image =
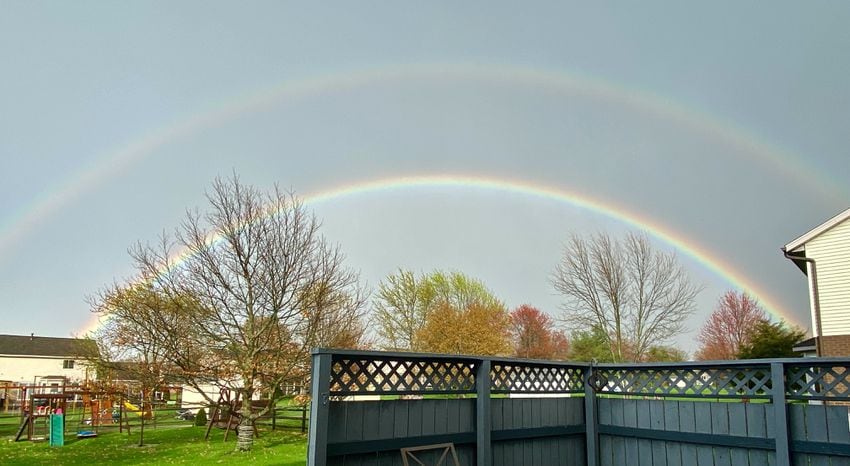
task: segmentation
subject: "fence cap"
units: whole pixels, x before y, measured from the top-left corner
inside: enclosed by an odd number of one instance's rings
[[[313,348],[312,355],[344,356],[383,359],[429,359],[459,361],[464,361],[473,363],[487,360],[496,363],[510,363],[528,365],[555,366],[583,368],[592,367],[590,362],[546,360],[515,358],[492,356],[457,354],[427,353],[392,351],[355,350],[345,349]],[[782,363],[788,365],[821,366],[850,366],[850,358],[837,358],[809,357],[807,358],[783,358],[739,360],[695,361],[632,363],[597,363],[592,366],[605,369],[635,369],[708,367],[706,368],[725,367],[763,367],[768,368],[773,363]]]

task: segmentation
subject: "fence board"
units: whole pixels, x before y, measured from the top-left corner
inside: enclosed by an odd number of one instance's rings
[[[500,430],[504,429],[504,417],[503,411],[505,403],[504,399],[496,398],[498,399],[492,399],[490,407],[491,411],[491,425],[493,430]]]
[[[791,440],[806,440],[805,417],[804,405],[800,404],[792,404],[788,406],[788,415],[789,429]],[[791,457],[791,462],[793,466],[808,466],[808,461],[809,455],[804,453],[796,453],[792,452]]]
[[[373,402],[362,403],[363,407],[362,419],[363,431],[363,440],[371,440],[380,439],[379,433],[380,427],[380,415],[381,411],[380,406],[380,402]]]
[[[729,435],[729,430],[728,403],[709,403],[710,408],[711,428],[713,434]],[[714,455],[714,462],[716,466],[731,466],[731,456],[730,449],[725,447],[713,447]]]
[[[394,422],[395,416],[394,411],[395,403],[387,401],[378,401],[379,411],[379,427],[378,425],[379,438],[392,438],[394,434]]]
[[[637,427],[637,408],[636,401],[631,399],[625,399],[623,402],[623,424],[627,427]],[[637,461],[639,457],[638,442],[635,438],[626,438],[625,443],[626,457],[629,462],[633,464]]]
[[[606,435],[599,435],[599,441],[600,453],[599,457],[601,466],[609,465],[614,463],[613,454],[613,437]],[[605,398],[597,398],[598,419],[600,425],[612,425],[612,407],[610,401],[612,400]]]
[[[658,430],[665,430],[664,413],[664,402],[654,400],[647,402],[649,406],[650,428]],[[668,466],[665,442],[654,440],[651,443],[651,447],[653,462],[653,466]]]
[[[345,404],[341,402],[330,402],[328,409],[328,413],[329,419],[337,420],[337,422],[329,422],[328,426],[327,437],[328,444],[341,441],[344,441],[345,433],[345,425],[344,421],[345,417]],[[339,420],[343,420],[343,422],[339,422]]]
[[[492,462],[493,466],[504,466],[509,463],[505,463],[504,453],[505,447],[505,442],[493,442],[491,452]]]
[[[641,466],[653,466],[653,454],[652,441],[648,440],[640,439],[638,441],[638,464]],[[637,427],[646,429],[651,428],[650,409],[649,401],[645,400],[636,400],[637,418]]]
[[[521,426],[525,428],[528,427],[533,427],[533,416],[532,405],[533,399],[523,398],[516,401],[522,404],[522,422]]]
[[[423,435],[422,428],[423,407],[421,402],[414,401],[408,404],[407,429],[407,436],[419,436]]]
[[[753,437],[764,438],[768,437],[767,430],[767,423],[766,406],[770,405],[749,403],[745,405],[746,421],[746,432],[749,437]],[[754,466],[770,464],[767,451],[754,450],[749,452],[750,465]]]
[[[807,404],[805,408],[806,439],[811,441],[828,442],[827,426],[826,421],[826,406],[819,404]],[[810,455],[810,466],[830,466],[830,462],[828,457],[821,455]]]
[[[850,444],[850,426],[848,422],[848,408],[845,406],[828,406],[826,409],[826,421],[829,440],[831,443],[846,444]],[[832,466],[850,466],[850,458],[832,458]]]
[[[618,426],[625,426],[624,411],[624,400],[618,398],[616,399],[605,399],[605,401],[609,403],[611,408],[611,425]],[[611,439],[613,454],[613,465],[619,465],[626,464],[627,459],[626,452],[626,442],[624,438],[620,437],[614,437]]]
[[[678,401],[680,430],[683,432],[694,432],[696,431],[694,402]],[[698,465],[698,460],[697,449],[695,445],[687,444],[683,444],[681,447],[682,463],[685,465]]]
[[[460,431],[460,416],[459,407],[454,409],[454,405],[450,407],[448,407],[446,415],[446,433],[454,433]],[[450,400],[446,400],[447,402]]]
[[[711,433],[711,412],[710,403],[698,402],[694,402],[695,431],[699,433]],[[714,466],[713,448],[709,446],[697,446],[697,459],[700,466]]]
[[[366,403],[354,403],[345,403],[345,437],[346,441],[352,441],[363,440],[363,421]]]
[[[459,420],[456,432],[469,432],[475,430],[475,399],[463,399],[458,408]]]
[[[680,431],[680,420],[679,405],[677,401],[667,401],[663,403],[664,410],[663,414],[664,418],[664,426],[665,430],[676,431]],[[665,442],[665,455],[668,466],[683,466],[681,450],[681,444],[674,442]]]
[[[729,420],[729,428],[728,432],[732,435],[747,437],[747,427],[746,404],[740,403],[727,403],[727,407]],[[749,459],[749,450],[740,448],[733,448],[730,452],[732,466],[747,466],[750,464]]]
[[[409,403],[405,403],[397,402],[395,406],[393,423],[394,429],[393,434],[393,438],[402,438],[407,436],[407,420],[409,405]]]

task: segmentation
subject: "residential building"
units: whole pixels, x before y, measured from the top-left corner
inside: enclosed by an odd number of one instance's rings
[[[798,349],[805,352],[805,348],[814,349],[818,356],[850,356],[850,209],[847,209],[785,245],[783,249],[785,254],[807,277],[809,291],[813,338],[798,345]]]
[[[92,348],[93,341],[71,338],[48,337],[37,335],[4,335],[0,336],[0,379],[8,384],[37,386],[48,392],[59,389],[63,385],[81,382],[86,379],[89,370],[83,357],[84,351]]]

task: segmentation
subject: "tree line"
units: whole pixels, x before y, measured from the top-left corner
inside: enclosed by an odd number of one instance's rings
[[[551,277],[552,286],[563,298],[563,312],[554,316],[525,303],[511,310],[481,281],[454,270],[421,273],[400,269],[380,282],[371,299],[357,272],[346,264],[343,252],[321,234],[320,223],[294,193],[276,188],[267,192],[245,184],[236,176],[215,180],[207,194],[207,210],[190,210],[173,233],[165,233],[154,243],[138,243],[129,249],[136,277],[107,286],[91,298],[92,310],[101,316],[102,326],[93,336],[100,352],[92,357],[103,371],[117,370],[133,374],[142,385],[142,397],[150,397],[158,385],[182,383],[202,393],[207,385],[225,388],[241,395],[238,449],[251,449],[253,422],[268,409],[252,409],[251,398],[262,391],[272,406],[282,395],[279,386],[309,375],[311,348],[379,348],[387,350],[513,356],[522,358],[597,361],[671,361],[687,359],[687,354],[669,344],[696,309],[695,298],[702,288],[693,284],[673,254],[656,251],[645,235],[631,234],[620,240],[605,234],[570,238]],[[761,355],[784,325],[769,322],[751,297],[725,296],[699,336],[702,346],[698,358],[722,358]]]

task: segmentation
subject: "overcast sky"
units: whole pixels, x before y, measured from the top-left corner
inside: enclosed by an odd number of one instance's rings
[[[417,186],[346,195],[309,205],[324,222],[324,233],[347,253],[348,261],[371,287],[400,266],[414,270],[455,269],[483,280],[510,308],[527,302],[557,316],[561,300],[548,282],[568,235],[605,231],[618,236],[644,225],[658,248],[676,252],[695,282],[705,285],[688,333],[673,340],[693,352],[693,336],[722,292],[749,284],[780,313],[809,327],[806,279],[782,254],[779,247],[850,206],[850,85],[850,4],[843,2],[772,2],[769,8],[732,2],[632,2],[604,7],[576,3],[457,2],[300,4],[279,2],[5,2],[0,4],[0,264],[0,333],[66,336],[83,331],[92,317],[85,297],[134,274],[126,248],[176,226],[187,208],[204,207],[203,193],[215,176],[238,172],[244,181],[267,189],[276,183],[306,195],[377,180],[422,176],[474,176],[560,190],[621,213],[620,218],[570,202],[501,189],[456,185]],[[705,266],[705,258],[727,267],[725,275]],[[678,237],[679,243],[654,235],[653,227]],[[694,258],[682,245],[702,250],[703,258]]]

